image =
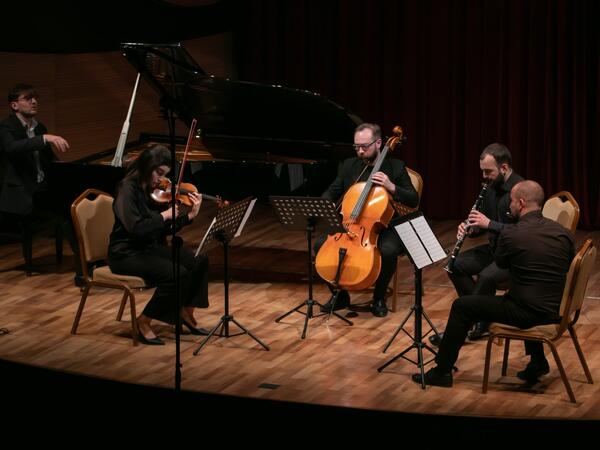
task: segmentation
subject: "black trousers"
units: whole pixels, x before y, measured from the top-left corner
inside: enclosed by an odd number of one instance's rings
[[[381,253],[382,263],[380,273],[376,281],[374,289],[373,298],[383,300],[389,283],[395,272],[397,263],[397,257],[403,253],[405,249],[396,231],[392,228],[386,228],[378,235],[377,247]],[[327,238],[326,234],[316,239],[314,246],[315,255],[319,250]]]
[[[150,249],[142,254],[132,256],[117,260],[111,259],[109,265],[112,271],[116,273],[141,277],[157,288],[142,313],[148,317],[171,324],[175,324],[175,275],[173,269],[171,247],[161,245]],[[208,271],[209,267],[208,258],[202,254],[196,258],[190,249],[184,247],[180,248],[180,278],[181,294],[180,303],[181,307],[193,307],[204,308],[208,307]]]
[[[469,331],[474,323],[479,321],[490,322],[497,322],[524,328],[528,328],[538,325],[558,322],[559,318],[541,317],[507,296],[473,295],[466,295],[455,300],[452,306],[445,331],[436,358],[436,362],[439,368],[445,372],[451,371],[458,357],[459,352]],[[531,355],[532,359],[538,359],[545,358],[542,342],[525,341],[526,354]]]
[[[508,281],[509,277],[509,271],[498,267],[494,261],[494,255],[489,245],[484,245],[478,246],[459,254],[455,260],[453,273],[448,275],[453,283],[459,296],[472,295],[494,295],[498,286]],[[475,283],[473,276],[478,275],[477,281]]]

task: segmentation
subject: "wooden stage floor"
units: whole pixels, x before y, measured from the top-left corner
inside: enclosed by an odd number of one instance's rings
[[[235,318],[272,348],[266,352],[247,335],[212,340],[197,356],[192,355],[200,340],[193,335],[183,335],[181,345],[182,389],[198,392],[385,411],[456,416],[549,419],[600,419],[600,354],[595,351],[600,344],[600,269],[595,268],[577,329],[595,384],[587,384],[571,343],[567,338],[558,347],[578,402],[570,403],[554,362],[549,358],[552,371],[537,384],[528,387],[514,376],[526,363],[521,344],[512,345],[508,376],[500,377],[502,347],[494,346],[489,392],[481,394],[485,342],[466,343],[459,357],[453,388],[428,387],[424,390],[409,379],[417,367],[401,358],[381,373],[375,369],[410,344],[410,338],[401,332],[385,355],[381,349],[413,305],[412,272],[406,257],[402,263],[401,276],[404,293],[400,294],[397,311],[377,319],[367,312],[361,312],[350,327],[337,318],[318,317],[310,320],[307,339],[300,339],[304,316],[294,313],[278,324],[275,319],[307,298],[305,234],[284,232],[267,205],[258,205],[241,237],[232,243],[231,264],[230,308]],[[120,295],[101,289],[91,292],[77,335],[70,335],[70,329],[80,297],[80,290],[73,286],[72,255],[65,245],[66,260],[60,267],[54,263],[53,240],[48,234],[34,240],[34,258],[42,273],[27,278],[22,271],[19,243],[5,244],[0,247],[0,326],[10,331],[0,338],[0,359],[77,374],[145,385],[170,387],[174,385],[175,335],[171,327],[156,325],[156,331],[168,343],[164,346],[132,346],[129,321],[115,321]],[[443,330],[450,306],[455,294],[440,264],[424,270],[424,308],[436,325]],[[215,326],[223,313],[223,291],[219,248],[211,252],[213,274],[210,289],[210,308],[196,312],[201,327]],[[182,235],[188,245],[197,245],[214,210],[206,206],[200,218]],[[456,222],[432,222],[432,227],[444,246],[453,246]],[[600,245],[600,232],[578,231],[577,244],[590,236]],[[325,285],[315,284],[315,299],[324,303],[328,297]],[[142,309],[151,292],[138,294],[138,312]],[[370,299],[367,292],[353,295],[353,302]],[[412,317],[407,328],[413,330]]]

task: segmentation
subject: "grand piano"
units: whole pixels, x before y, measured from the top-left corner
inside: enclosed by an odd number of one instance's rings
[[[146,82],[156,91],[162,114],[167,122],[182,121],[188,129],[194,117],[198,122],[197,136],[191,146],[184,180],[194,183],[203,193],[218,194],[233,200],[250,195],[265,197],[270,194],[319,195],[333,178],[339,161],[353,154],[352,147],[353,131],[360,119],[342,107],[322,96],[309,91],[220,78],[207,74],[180,43],[165,44],[126,43],[121,46],[123,55]],[[181,161],[186,137],[180,136],[142,133],[137,140],[127,145],[122,156],[123,167],[112,165],[116,149],[110,149],[75,161],[56,163],[52,173],[59,203],[67,205],[86,188],[94,187],[112,193],[119,179],[123,177],[126,165],[144,148],[159,143],[169,146],[173,140],[176,146],[177,160]]]

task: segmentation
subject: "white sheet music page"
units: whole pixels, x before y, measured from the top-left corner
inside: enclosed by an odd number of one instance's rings
[[[415,231],[411,225],[410,221],[408,221],[395,226],[395,227],[401,239],[412,258],[415,265],[420,269],[431,264],[433,262],[425,250]]]
[[[251,200],[251,201],[240,224],[234,236],[235,237],[236,237],[240,236],[244,226],[250,215],[256,201],[256,198],[255,198]]]
[[[447,256],[431,229],[424,216],[420,216],[410,221],[415,229],[418,235],[423,243],[433,262],[436,262],[443,259]]]
[[[213,227],[216,221],[216,216],[215,216],[212,221],[208,229],[198,247],[196,251],[194,256],[197,257],[199,254],[202,247]]]

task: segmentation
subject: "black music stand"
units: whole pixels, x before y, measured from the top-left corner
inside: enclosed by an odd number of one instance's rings
[[[254,205],[256,199],[247,198],[220,210],[217,214],[199,246],[196,255],[210,247],[215,241],[221,242],[223,246],[224,266],[224,314],[216,325],[204,339],[193,353],[196,356],[213,335],[228,338],[243,334],[247,334],[258,343],[266,350],[270,350],[270,348],[256,337],[229,314],[229,281],[228,258],[229,244],[233,239],[241,234],[242,229],[250,214]],[[229,322],[232,322],[240,328],[242,332],[230,335],[229,330]],[[220,332],[216,332],[220,327]]]
[[[353,325],[351,321],[338,314],[332,309],[330,313],[314,315],[313,311],[314,305],[323,306],[322,304],[313,299],[313,269],[312,246],[312,234],[317,228],[323,232],[332,233],[343,232],[344,230],[339,220],[339,215],[333,202],[321,197],[292,197],[270,196],[270,201],[273,205],[278,218],[284,229],[296,231],[306,231],[307,245],[308,296],[306,300],[294,308],[279,317],[274,321],[278,322],[294,312],[306,315],[301,339],[305,339],[309,319],[326,315],[334,315],[348,324]],[[307,308],[307,312],[299,311],[305,304]]]
[[[377,369],[380,372],[389,365],[401,357],[414,364],[420,369],[422,389],[425,389],[424,372],[424,366],[432,362],[434,358],[424,362],[423,353],[424,348],[437,355],[436,351],[423,342],[422,327],[422,318],[424,317],[433,331],[439,335],[437,330],[425,312],[422,303],[422,268],[423,268],[443,259],[447,256],[421,212],[416,212],[402,217],[402,222],[394,227],[407,251],[408,256],[413,264],[415,273],[415,302],[408,313],[383,349],[384,353],[401,330],[411,338],[412,344]],[[415,319],[414,336],[410,335],[403,327],[413,313]],[[417,351],[417,361],[413,361],[404,355],[414,347]]]

